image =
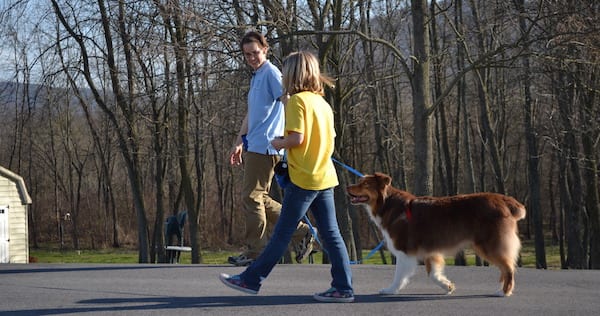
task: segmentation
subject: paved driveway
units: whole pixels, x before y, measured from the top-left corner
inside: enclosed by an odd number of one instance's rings
[[[518,269],[514,296],[507,298],[490,297],[498,288],[498,271],[492,267],[447,267],[447,276],[456,283],[457,288],[453,295],[446,295],[425,276],[424,267],[420,266],[411,283],[399,296],[382,296],[377,294],[379,289],[388,286],[393,274],[393,265],[353,265],[356,302],[346,304],[320,303],[312,300],[312,293],[329,288],[329,265],[278,265],[264,284],[259,295],[253,296],[237,292],[222,285],[217,276],[222,272],[233,274],[240,272],[241,268],[218,265],[139,265],[45,264],[11,265],[0,265],[0,316],[39,315],[275,315],[462,315],[597,315],[600,310],[600,271],[550,270]]]

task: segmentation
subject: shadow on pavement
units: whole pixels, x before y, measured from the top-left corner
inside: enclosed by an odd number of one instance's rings
[[[0,316],[49,315],[86,313],[95,312],[113,312],[170,310],[202,308],[237,307],[266,306],[288,305],[319,304],[311,296],[299,295],[292,296],[223,296],[201,297],[166,297],[144,298],[104,298],[79,301],[80,307],[72,307],[45,309],[36,309],[4,312],[0,312]],[[357,295],[353,304],[368,303],[384,303],[397,302],[449,300],[474,299],[488,298],[494,296],[482,295],[455,296],[451,295],[405,295],[385,296],[373,294],[374,295]]]

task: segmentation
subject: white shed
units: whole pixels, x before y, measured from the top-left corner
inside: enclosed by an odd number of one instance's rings
[[[32,202],[22,177],[0,166],[0,263],[28,263],[29,259],[28,228],[28,212],[29,206]]]

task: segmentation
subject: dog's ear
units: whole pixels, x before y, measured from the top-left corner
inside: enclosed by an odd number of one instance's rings
[[[383,188],[388,186],[391,184],[392,178],[388,175],[383,173],[377,172],[374,173],[374,174],[380,187]]]
[[[382,193],[382,197],[383,199],[387,198],[387,190],[390,185],[392,180],[390,176],[386,174],[377,172],[374,175],[377,181],[379,191]]]

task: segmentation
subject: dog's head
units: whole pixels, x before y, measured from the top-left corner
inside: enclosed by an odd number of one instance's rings
[[[361,178],[358,183],[347,186],[347,192],[351,198],[351,204],[361,204],[369,206],[373,210],[377,210],[384,201],[387,196],[387,192],[392,180],[390,176],[382,173],[375,173],[372,175],[366,175]]]

